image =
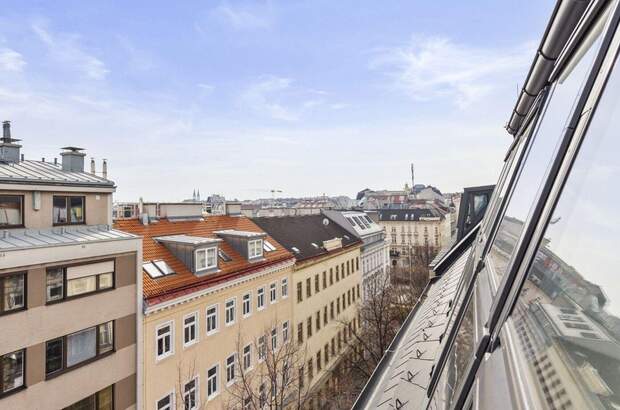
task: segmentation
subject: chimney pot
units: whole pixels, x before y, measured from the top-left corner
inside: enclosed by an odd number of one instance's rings
[[[96,174],[95,158],[91,157],[90,168],[90,173],[92,174]]]
[[[24,154],[21,154],[21,161],[24,161]]]
[[[103,159],[102,168],[102,175],[104,179],[107,179],[107,159]]]
[[[42,161],[43,162],[45,162],[45,158],[43,156]]]
[[[54,165],[57,165],[57,157],[54,157]]]
[[[3,121],[3,140],[6,140],[3,142],[10,142],[11,138],[10,127],[10,121]]]

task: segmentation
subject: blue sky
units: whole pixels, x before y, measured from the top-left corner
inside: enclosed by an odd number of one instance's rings
[[[510,138],[503,130],[553,6],[552,1],[393,1],[389,2],[343,1],[132,1],[88,2],[80,1],[4,1],[0,22],[0,118],[13,121],[14,138],[22,138],[27,159],[54,158],[62,145],[85,146],[89,156],[109,161],[110,177],[118,183],[117,200],[177,200],[190,196],[193,189],[240,198],[268,197],[271,188],[280,189],[285,196],[354,194],[364,188],[400,188],[409,178],[409,162],[416,163],[417,182],[432,184],[445,191],[461,190],[464,186],[494,183]]]

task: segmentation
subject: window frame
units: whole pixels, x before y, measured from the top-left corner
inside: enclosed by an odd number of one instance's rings
[[[86,195],[60,195],[52,194],[52,225],[55,226],[83,225],[86,225],[87,216],[86,209]],[[54,198],[64,198],[67,211],[67,222],[63,223],[54,222]],[[71,198],[82,198],[82,204],[83,222],[73,222],[69,221],[70,217],[70,208],[71,210],[70,202]]]
[[[210,247],[201,248],[194,250],[194,264],[196,272],[201,272],[207,270],[214,269],[218,269],[218,257],[217,246],[212,246]],[[205,261],[205,266],[200,268],[198,266],[198,253],[204,253]],[[214,264],[209,266],[209,256],[208,254],[211,250],[214,254]]]
[[[226,299],[224,304],[225,308],[224,314],[225,322],[225,327],[229,327],[234,325],[237,321],[236,319],[237,315],[236,308],[236,296]],[[228,314],[229,308],[227,303],[232,302],[232,320],[228,322]]]
[[[175,396],[175,390],[173,389],[168,393],[164,396],[158,399],[155,404],[155,410],[159,410],[163,409],[159,406],[159,402],[167,398],[170,400],[167,408],[163,408],[165,410],[172,410],[176,409]]]
[[[260,286],[262,287],[257,288],[257,311],[261,311],[265,309],[266,308],[265,301],[265,286]]]
[[[210,305],[205,308],[205,327],[206,335],[209,336],[213,335],[219,332],[219,303],[215,303],[215,304]],[[215,322],[215,328],[211,330],[209,330],[209,310],[212,308],[216,309],[215,310],[214,314]]]
[[[219,380],[220,374],[219,376],[220,364],[216,363],[209,367],[206,372],[206,387],[207,401],[210,401],[217,397],[220,393],[220,384]],[[209,372],[215,368],[215,376],[214,374],[215,382],[215,389],[213,393],[209,394],[210,379]]]
[[[277,303],[277,282],[275,281],[269,284],[269,300],[270,304],[274,304]]]
[[[16,197],[20,199],[20,224],[12,224],[0,225],[0,229],[4,229],[23,228],[25,227],[25,210],[24,205],[25,199],[25,195],[21,194],[10,194],[4,193],[0,195],[0,197]]]
[[[116,320],[113,320],[105,322],[69,333],[68,334],[45,341],[45,359],[44,380],[50,380],[64,374],[104,358],[115,353],[116,351]],[[95,329],[95,356],[79,362],[71,366],[67,365],[68,356],[67,352],[68,346],[68,337],[91,329]],[[58,341],[62,340],[62,363],[61,368],[49,373],[47,371],[47,347],[49,343]],[[100,352],[100,337],[99,330],[100,326],[107,325],[108,323],[112,323],[112,346],[111,350],[104,352]]]
[[[0,317],[11,314],[24,311],[28,309],[28,275],[27,271],[19,271],[17,272],[10,272],[0,274]],[[23,276],[23,306],[15,309],[8,310],[4,310],[4,281],[15,276]]]
[[[280,285],[281,291],[281,298],[283,299],[287,299],[289,295],[288,292],[288,287],[289,281],[288,283],[288,278],[282,278],[281,281],[281,287]]]
[[[253,369],[252,352],[252,345],[253,344],[249,343],[245,345],[244,345],[242,349],[242,358],[241,367],[242,371],[247,372],[251,371]],[[246,367],[246,348],[248,348],[247,355],[249,363],[248,367],[247,365]]]
[[[238,377],[237,376],[236,370],[237,364],[237,353],[235,352],[226,357],[225,361],[226,375],[226,387],[229,387],[236,383]],[[232,374],[233,378],[229,381],[229,367],[231,367],[231,365],[229,365],[229,360],[232,356],[233,360],[232,367]]]
[[[264,253],[263,244],[263,239],[253,239],[248,241],[248,259],[254,259],[263,257]],[[252,250],[254,247],[254,253]],[[255,252],[258,251],[258,253]],[[257,245],[258,242],[258,247]]]
[[[198,311],[194,311],[194,312],[187,314],[183,316],[183,348],[187,348],[192,346],[199,342],[199,337],[200,333],[199,328],[199,316]],[[186,325],[185,320],[191,317],[195,318],[193,323],[194,329],[194,339],[190,340],[191,341],[186,341],[186,329],[193,325]]]
[[[106,258],[84,262],[68,264],[58,264],[46,267],[45,272],[45,305],[51,305],[70,301],[76,299],[87,297],[97,294],[116,290],[117,280],[117,267],[116,258]],[[68,288],[67,269],[72,267],[83,266],[112,261],[114,266],[112,272],[107,272],[81,277],[84,278],[89,278],[94,276],[96,281],[96,288],[92,291],[70,296],[67,295]],[[62,297],[58,299],[48,300],[48,293],[47,276],[49,272],[57,269],[62,269],[62,273],[63,277],[62,282],[63,284]],[[112,273],[112,285],[109,287],[101,288],[101,276]]]
[[[186,394],[187,394],[186,387],[189,383],[194,382],[194,394],[195,406],[190,408],[190,410],[197,410],[201,407],[200,404],[200,392],[199,375],[195,375],[192,379],[183,384],[183,390],[181,394],[183,398],[183,405],[184,403],[183,409],[187,405],[187,401]],[[171,407],[172,410],[176,407]]]
[[[242,318],[244,319],[250,317],[252,314],[252,290],[248,291],[242,295]],[[246,311],[245,313],[246,307],[246,297],[248,297],[247,301],[248,305],[247,313]]]
[[[174,330],[175,325],[174,320],[170,320],[160,324],[156,326],[155,331],[155,354],[156,362],[159,362],[169,357],[174,355],[175,351],[175,328]],[[158,351],[158,343],[160,338],[159,331],[162,327],[170,326],[169,338],[170,336],[170,350],[160,355]]]
[[[21,385],[6,391],[4,391],[4,376],[3,372],[4,370],[2,366],[0,366],[0,399],[20,391],[27,388],[26,379],[27,381],[27,349],[23,348],[0,355],[0,364],[4,357],[12,354],[21,353],[22,355],[22,381]]]

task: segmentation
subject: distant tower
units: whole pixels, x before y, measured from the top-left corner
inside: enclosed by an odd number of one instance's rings
[[[197,196],[196,200],[198,201],[202,200],[200,198],[200,192],[198,188],[197,192]]]
[[[194,189],[193,191],[192,200],[195,201],[196,201],[196,190]]]
[[[412,193],[414,193],[415,182],[414,177],[414,165],[415,164],[411,163],[411,178],[412,186],[411,184]]]

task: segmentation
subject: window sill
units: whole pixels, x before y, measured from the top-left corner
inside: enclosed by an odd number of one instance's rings
[[[206,336],[212,336],[218,333],[219,333],[219,329],[217,329],[206,333]]]
[[[22,391],[26,389],[28,387],[24,385],[22,385],[6,392],[4,392],[0,393],[0,400],[4,398],[12,395]]]
[[[74,223],[53,223],[54,228],[55,227],[68,226],[73,226],[86,225],[86,222],[78,222]]]
[[[219,396],[220,394],[219,390],[218,392],[215,393],[207,397],[207,401],[209,401],[213,400]]]
[[[156,356],[156,362],[157,364],[162,362],[174,356],[174,352],[171,352],[167,354],[162,356]]]
[[[184,342],[183,347],[184,349],[188,349],[198,344],[198,339],[195,340],[190,342],[186,344]]]
[[[26,306],[19,308],[6,311],[0,311],[0,317],[9,315],[25,311],[27,310],[27,307]]]

